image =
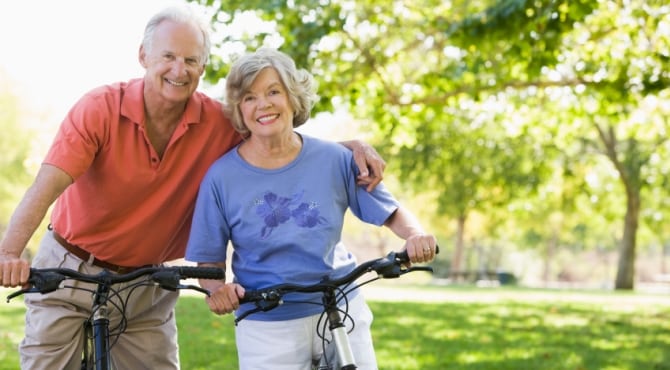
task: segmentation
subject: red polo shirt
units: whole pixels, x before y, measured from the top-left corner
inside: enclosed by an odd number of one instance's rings
[[[43,163],[56,166],[68,173],[75,180],[58,199],[52,212],[51,222],[55,230],[71,243],[88,251],[101,260],[124,266],[136,266],[159,263],[183,257],[190,229],[193,210],[199,184],[210,165],[219,157],[239,142],[240,138],[224,115],[221,104],[197,91],[187,103],[186,110],[161,160],[145,134],[145,120],[142,78],[127,82],[100,87],[86,94],[70,111],[62,124]]]

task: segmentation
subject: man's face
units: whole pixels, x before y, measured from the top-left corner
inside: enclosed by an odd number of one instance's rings
[[[196,91],[201,76],[204,71],[204,45],[202,33],[193,25],[168,21],[164,21],[158,25],[154,33],[152,42],[150,46],[150,51],[140,46],[140,62],[146,70],[145,79],[145,91],[149,94],[156,94],[161,98],[176,103],[185,102]]]

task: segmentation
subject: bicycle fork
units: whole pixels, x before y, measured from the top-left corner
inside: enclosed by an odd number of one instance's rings
[[[346,370],[352,370],[357,369],[353,353],[348,336],[347,330],[337,306],[336,293],[331,291],[325,293],[323,299],[327,312],[329,324],[329,329],[336,349],[339,368],[337,369]],[[324,352],[324,358],[326,355]]]
[[[87,336],[85,345],[84,356],[82,360],[82,369],[111,370],[111,358],[109,354],[109,313],[107,303],[109,288],[100,284],[95,294],[93,309],[93,319],[85,323]],[[92,342],[92,346],[88,344]]]

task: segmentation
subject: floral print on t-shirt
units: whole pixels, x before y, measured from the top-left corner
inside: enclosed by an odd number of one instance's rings
[[[262,239],[267,238],[278,227],[292,218],[298,227],[308,228],[312,228],[319,224],[326,224],[325,218],[319,215],[318,202],[300,202],[304,194],[304,190],[289,197],[282,197],[270,191],[266,192],[261,199],[255,199],[256,214],[263,219],[264,225],[261,230],[260,235]]]

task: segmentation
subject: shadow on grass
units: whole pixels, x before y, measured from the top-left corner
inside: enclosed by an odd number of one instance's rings
[[[380,369],[453,369],[476,370],[560,369],[570,370],[603,369],[670,369],[670,311],[647,316],[636,313],[607,312],[605,307],[596,307],[582,304],[520,303],[511,302],[491,304],[478,303],[438,304],[370,302],[371,308],[375,313],[374,334]]]
[[[509,302],[492,304],[478,303],[428,303],[370,301],[370,306],[374,313],[373,335],[380,370],[435,370],[452,369],[475,370],[519,370],[523,369],[572,370],[608,369],[629,370],[649,369],[658,370],[670,370],[670,311],[661,311],[651,314],[635,311],[625,313],[610,311],[605,307],[586,304]],[[201,298],[185,297],[180,300],[178,314],[182,362],[184,369],[238,369],[234,339],[234,324],[230,315],[219,317],[210,313]]]

